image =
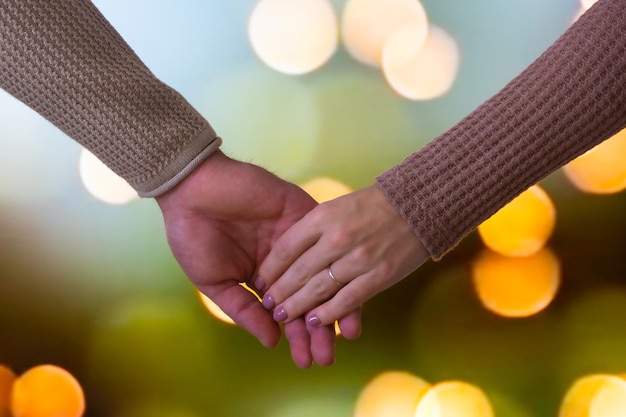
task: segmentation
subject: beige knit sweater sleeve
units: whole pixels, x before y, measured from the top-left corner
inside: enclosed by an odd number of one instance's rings
[[[219,146],[220,140],[206,120],[192,108],[182,96],[158,80],[153,75],[89,0],[0,0],[0,87],[31,107],[97,156],[114,171],[129,182],[143,196],[157,196],[172,187]]]
[[[626,127],[626,0],[600,0],[588,11],[540,57],[502,90],[453,127],[419,151],[377,178],[377,186],[411,226],[434,259],[440,258],[483,221],[516,196],[574,158]]]

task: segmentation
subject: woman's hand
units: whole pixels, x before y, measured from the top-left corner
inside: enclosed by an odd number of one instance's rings
[[[422,264],[429,256],[423,245],[408,225],[375,186],[367,188],[319,205],[307,214],[280,237],[260,267],[258,284],[269,286],[262,301],[266,308],[274,311],[273,316],[276,321],[288,322],[307,313],[306,319],[308,327],[316,327],[328,325],[358,309],[365,301],[403,279]],[[345,335],[349,338],[358,336],[360,329],[352,326]]]

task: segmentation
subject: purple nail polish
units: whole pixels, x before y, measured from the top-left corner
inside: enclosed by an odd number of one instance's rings
[[[262,303],[263,307],[268,310],[270,310],[274,308],[275,304],[275,302],[270,294],[266,294],[263,298]]]
[[[281,322],[287,319],[287,314],[286,310],[282,307],[278,307],[280,308],[276,309],[273,315],[274,320],[278,322]]]
[[[313,316],[307,319],[307,324],[311,327],[318,327],[321,325],[321,321],[317,316]]]
[[[266,288],[265,287],[266,285],[264,281],[261,277],[257,277],[254,282],[254,285],[257,290],[261,291]]]

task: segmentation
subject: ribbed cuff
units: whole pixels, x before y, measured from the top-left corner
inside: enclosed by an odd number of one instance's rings
[[[158,178],[153,178],[150,182],[142,184],[140,189],[136,187],[139,196],[145,198],[156,197],[168,191],[174,187],[203,162],[205,159],[218,150],[222,142],[221,138],[214,136],[208,145],[205,145],[209,135],[214,135],[214,130],[210,128],[202,132],[202,133],[196,141],[169,164]],[[165,177],[170,178],[163,182],[160,180]],[[181,167],[185,160],[189,162]],[[193,153],[196,157],[189,158]],[[202,144],[202,147],[197,146]]]

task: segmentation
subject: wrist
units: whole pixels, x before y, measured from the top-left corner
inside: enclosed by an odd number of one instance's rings
[[[224,154],[221,150],[218,149],[208,156],[194,169],[175,186],[166,192],[155,197],[155,200],[162,210],[166,207],[170,205],[172,200],[178,200],[198,189],[205,189],[210,186],[211,179],[218,178],[224,167],[233,160]]]

